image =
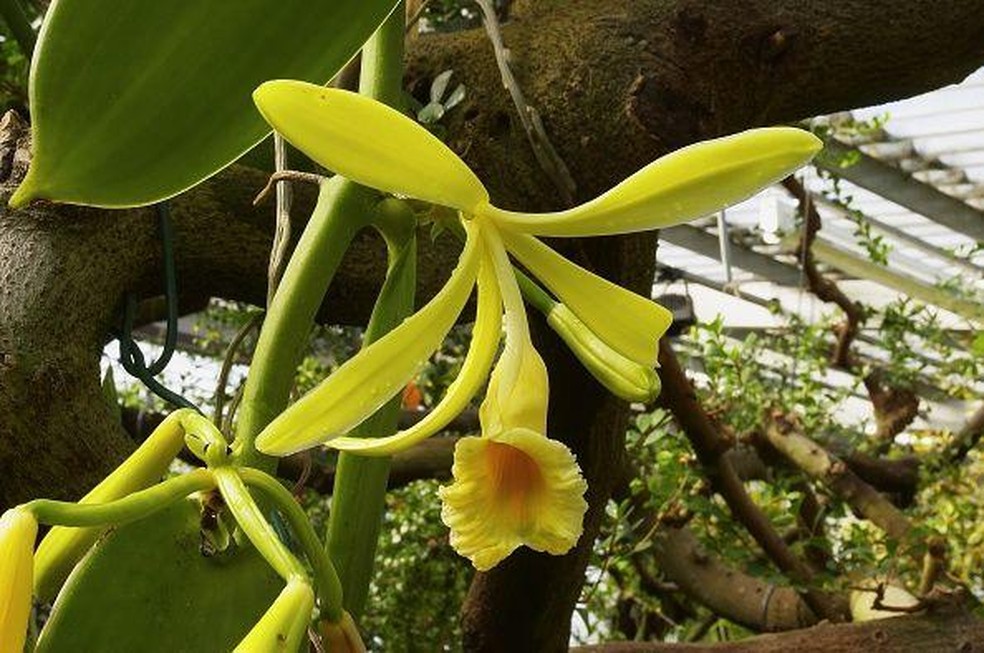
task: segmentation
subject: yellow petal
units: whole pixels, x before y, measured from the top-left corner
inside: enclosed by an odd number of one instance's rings
[[[19,651],[23,650],[28,628],[31,606],[33,567],[33,552],[38,526],[36,519],[29,511],[19,508],[15,508],[5,512],[0,518],[0,644],[3,651]]]
[[[547,368],[529,339],[510,344],[508,331],[506,345],[491,376],[485,399],[479,409],[483,435],[489,435],[514,428],[522,428],[541,433],[546,431],[547,414],[549,395],[549,382]]]
[[[478,304],[475,323],[469,348],[459,374],[442,399],[421,421],[409,428],[387,437],[370,438],[340,437],[330,440],[327,445],[336,449],[374,456],[391,455],[412,445],[438,432],[454,419],[478,392],[486,380],[498,349],[501,333],[502,302],[491,265],[487,259],[482,264],[478,279]]]
[[[500,230],[500,234],[510,252],[539,279],[593,331],[608,345],[626,357],[642,365],[655,366],[658,354],[658,341],[671,324],[672,314],[666,309],[654,302],[608,281],[572,263],[532,236]]]
[[[473,289],[483,247],[476,227],[471,225],[461,257],[448,282],[429,303],[395,329],[355,355],[325,380],[282,413],[263,430],[256,441],[257,450],[270,455],[286,455],[326,442],[345,433],[363,421],[405,387],[427,360],[438,348],[458,317]]]
[[[359,94],[291,80],[277,80],[264,83],[253,94],[254,101],[266,121],[295,146],[321,165],[358,183],[382,190],[456,208],[471,213],[474,208],[488,202],[488,193],[469,167],[443,143],[420,125],[396,110]]]
[[[234,653],[296,653],[300,648],[301,643],[305,640],[314,605],[314,593],[309,584],[300,580],[296,580],[288,583],[272,605],[234,650]]]
[[[594,200],[565,211],[540,214],[527,214],[491,208],[482,211],[505,227],[542,236],[583,236],[621,234],[662,228],[709,214],[745,199],[788,175],[811,160],[822,147],[822,142],[810,133],[799,129],[781,127],[748,130],[734,135],[693,144],[658,159]]]
[[[499,234],[495,228],[485,230],[489,252],[502,295],[505,312],[505,348],[492,374],[486,396],[480,410],[482,433],[489,435],[512,428],[523,428],[545,433],[549,391],[548,375],[546,367],[531,341],[524,303],[513,268]]]
[[[439,489],[442,500],[442,520],[451,529],[450,542],[458,553],[470,559],[476,568],[484,571],[493,567],[521,545],[556,555],[565,554],[575,545],[580,536],[587,504],[583,497],[587,487],[573,455],[566,446],[528,429],[512,429],[492,436],[464,438],[457,443],[452,471],[455,482]]]

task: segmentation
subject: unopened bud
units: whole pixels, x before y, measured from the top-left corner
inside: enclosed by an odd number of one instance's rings
[[[592,375],[613,394],[625,400],[646,403],[650,402],[659,395],[661,388],[660,380],[655,370],[627,358],[605,343],[564,304],[558,303],[552,308],[547,316],[547,321],[551,328],[565,341],[570,349]]]
[[[310,585],[302,580],[291,580],[267,611],[234,650],[234,653],[267,653],[273,651],[298,651],[307,634],[307,629],[310,622],[315,600],[314,593]]]

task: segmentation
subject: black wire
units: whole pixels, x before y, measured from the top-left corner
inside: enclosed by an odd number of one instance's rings
[[[149,367],[142,352],[132,336],[134,322],[137,309],[137,302],[133,293],[127,293],[124,309],[122,328],[119,334],[120,360],[122,366],[128,373],[139,380],[156,395],[175,406],[191,408],[199,410],[194,404],[179,394],[167,388],[154,377],[163,371],[172,358],[176,345],[178,329],[178,312],[176,272],[174,258],[174,238],[169,209],[166,202],[157,205],[160,235],[162,243],[164,269],[167,322],[163,349],[160,355]]]

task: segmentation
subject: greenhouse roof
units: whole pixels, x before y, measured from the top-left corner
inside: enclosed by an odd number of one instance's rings
[[[813,251],[824,272],[833,277],[848,297],[879,308],[906,294],[938,309],[941,322],[949,329],[968,331],[984,320],[979,301],[984,294],[984,253],[977,244],[984,241],[984,67],[961,83],[905,100],[816,118],[813,125],[831,128],[836,140],[826,151],[834,155],[797,174],[824,222]],[[806,279],[797,266],[795,249],[799,241],[795,218],[797,202],[783,187],[777,185],[717,216],[662,231],[658,261],[661,267],[678,272],[657,277],[654,294],[683,293],[691,296],[697,318],[703,322],[719,319],[737,336],[749,330],[781,327],[791,313],[813,322],[826,315],[840,317],[840,308],[819,302],[806,288]],[[959,426],[968,407],[963,402],[930,402],[935,426]],[[866,354],[878,358],[877,337],[863,331],[857,347]],[[883,251],[884,264],[871,263],[869,247]],[[859,417],[870,410],[870,402],[858,400]],[[859,224],[868,224],[867,247],[859,232]],[[834,171],[841,179],[837,188],[824,171]],[[766,307],[775,299],[782,308],[778,313]]]

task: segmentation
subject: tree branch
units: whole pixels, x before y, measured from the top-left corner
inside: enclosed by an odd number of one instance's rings
[[[793,651],[800,653],[854,653],[858,651],[869,653],[924,653],[928,651],[974,651],[979,643],[984,640],[984,622],[958,607],[952,607],[925,615],[905,616],[853,624],[822,624],[811,628],[777,634],[762,635],[734,642],[701,645],[652,642],[623,642],[571,648],[571,653],[786,653]]]
[[[670,344],[664,339],[660,344],[660,374],[663,385],[660,404],[670,411],[691,443],[714,488],[725,501],[734,516],[748,531],[772,561],[793,581],[806,587],[803,595],[812,610],[827,619],[840,620],[846,616],[846,605],[843,601],[809,586],[814,576],[813,570],[793,553],[762,511],[749,496],[729,457],[730,444],[720,433],[697,400],[696,394],[678,362]]]
[[[843,500],[857,512],[880,528],[890,537],[903,542],[912,530],[912,525],[907,517],[886,498],[859,477],[842,461],[802,433],[793,421],[780,412],[775,411],[768,415],[764,431],[767,441],[797,467],[812,478],[824,484],[837,496]]]

